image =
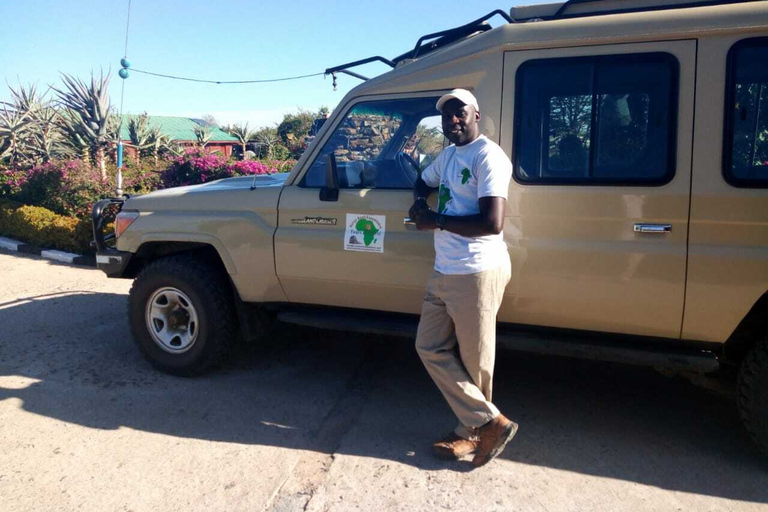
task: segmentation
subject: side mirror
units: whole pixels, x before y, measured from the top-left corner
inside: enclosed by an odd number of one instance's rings
[[[326,182],[325,186],[321,187],[319,194],[319,199],[322,201],[338,201],[339,190],[336,159],[334,153],[330,152],[326,157]]]

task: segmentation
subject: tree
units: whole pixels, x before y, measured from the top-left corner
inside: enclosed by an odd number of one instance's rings
[[[217,127],[221,126],[220,125],[216,118],[212,115],[210,114],[206,114],[202,116],[202,120],[210,125]]]
[[[419,160],[419,163],[423,165],[423,168],[436,158],[443,148],[444,137],[442,131],[436,127],[430,127],[420,123],[417,127],[416,132],[413,137],[413,145],[410,152],[411,156],[417,159],[423,158],[423,161]],[[411,144],[410,143],[406,145],[407,149]]]
[[[236,124],[233,126],[228,127],[226,131],[237,138],[242,148],[242,159],[245,160],[246,158],[246,148],[247,142],[251,140],[254,136],[254,132],[250,130],[247,122],[243,124]]]
[[[276,127],[258,129],[253,135],[253,139],[257,140],[258,148],[258,155],[259,157],[268,159],[277,158],[276,151],[280,151],[278,147],[282,149],[281,156],[289,151],[286,148],[280,144],[281,140]]]
[[[62,73],[65,89],[52,88],[58,96],[60,103],[65,110],[62,116],[62,129],[70,136],[72,145],[79,150],[87,148],[90,158],[100,170],[102,180],[107,181],[106,166],[106,152],[110,144],[107,126],[111,108],[108,92],[109,75],[105,76],[102,72],[98,80],[92,72],[90,85],[69,75]]]
[[[732,170],[737,170],[742,175],[747,176],[754,172],[754,168],[768,165],[768,117],[766,113],[766,105],[768,105],[768,84],[758,82],[754,83],[737,83],[735,89],[735,105],[737,109],[734,114]]]
[[[278,125],[277,130],[278,134],[285,145],[291,148],[298,142],[303,140],[308,135],[316,117],[315,113],[300,108],[297,113],[289,113],[285,115],[282,122]]]

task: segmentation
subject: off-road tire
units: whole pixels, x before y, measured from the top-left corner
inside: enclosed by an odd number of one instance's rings
[[[768,338],[764,338],[757,343],[748,353],[741,364],[738,377],[738,408],[743,423],[753,440],[764,454],[768,455]]]
[[[228,354],[238,335],[238,327],[231,286],[224,271],[204,258],[190,255],[172,255],[154,261],[142,269],[134,282],[129,295],[128,313],[132,335],[145,357],[157,368],[165,372],[182,376],[193,376],[202,374],[219,364]],[[175,354],[163,350],[155,341],[149,331],[145,318],[146,307],[154,292],[164,287],[172,287],[184,293],[192,303],[198,315],[197,338],[187,352]]]

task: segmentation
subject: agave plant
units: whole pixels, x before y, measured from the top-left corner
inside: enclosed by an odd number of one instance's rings
[[[18,163],[24,160],[27,148],[27,141],[34,121],[30,113],[21,111],[6,104],[0,108],[0,159],[7,159],[11,165]]]
[[[18,90],[9,87],[13,100],[13,107],[20,112],[28,112],[32,120],[28,137],[26,141],[26,151],[25,160],[38,164],[49,161],[54,158],[68,156],[63,146],[63,135],[59,127],[60,115],[54,106],[52,101],[45,98],[45,94],[38,94],[36,84],[31,84],[27,86],[20,85]]]
[[[212,137],[212,128],[208,125],[199,125],[194,128],[194,133],[197,139],[198,143],[203,150],[209,142]]]
[[[182,151],[177,148],[174,139],[167,135],[162,133],[159,127],[154,127],[149,130],[148,146],[149,154],[153,157],[155,167],[157,167],[159,163],[159,157],[163,154],[173,154],[177,156],[181,155]]]
[[[135,149],[135,158],[137,163],[139,163],[141,154],[152,147],[152,137],[153,133],[148,124],[148,115],[145,113],[137,116],[129,116],[127,124],[128,134],[131,144]]]
[[[107,119],[107,135],[110,140],[116,143],[117,141],[121,139],[122,117],[112,111],[109,115]]]
[[[55,158],[66,157],[68,153],[64,145],[63,133],[60,127],[60,115],[56,109],[49,105],[44,104],[38,109],[34,115],[35,123],[31,141],[30,148],[33,153],[33,157],[37,163],[47,162]]]
[[[228,127],[227,132],[237,138],[242,148],[242,159],[245,160],[246,158],[246,148],[247,142],[251,140],[254,136],[254,132],[249,129],[247,121],[245,124],[236,124],[233,126]]]
[[[58,128],[64,135],[63,144],[65,153],[70,157],[78,158],[84,161],[91,161],[91,145],[89,140],[82,134],[77,122],[70,113],[66,112],[59,117]]]
[[[59,98],[60,103],[65,110],[62,128],[70,137],[70,144],[81,149],[83,144],[87,146],[88,152],[92,160],[100,170],[102,179],[107,180],[106,167],[106,152],[110,145],[110,140],[107,128],[111,108],[108,93],[109,75],[104,76],[103,71],[98,79],[92,73],[90,85],[76,78],[62,73],[62,78],[65,86],[65,90],[53,88]]]
[[[53,150],[52,132],[50,122],[51,118],[55,116],[55,110],[39,96],[35,85],[25,86],[20,85],[17,90],[9,86],[12,102],[2,102],[3,108],[2,119],[0,123],[0,150],[6,157],[11,164],[35,164],[49,159]]]

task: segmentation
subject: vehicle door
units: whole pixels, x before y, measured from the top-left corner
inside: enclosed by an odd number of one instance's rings
[[[403,225],[413,201],[412,187],[418,174],[444,147],[439,117],[435,104],[439,94],[358,98],[346,106],[331,129],[327,131],[306,163],[306,167],[281,194],[275,243],[276,272],[290,302],[414,313],[419,313],[426,283],[434,264],[433,235],[431,231],[420,232]]]
[[[503,321],[537,325],[675,338],[680,337],[684,301],[691,175],[692,128],[695,87],[696,41],[688,40],[506,52],[504,62],[503,106],[501,139],[504,150],[513,155],[514,173],[509,195],[506,234],[513,263],[513,277],[499,317]]]

